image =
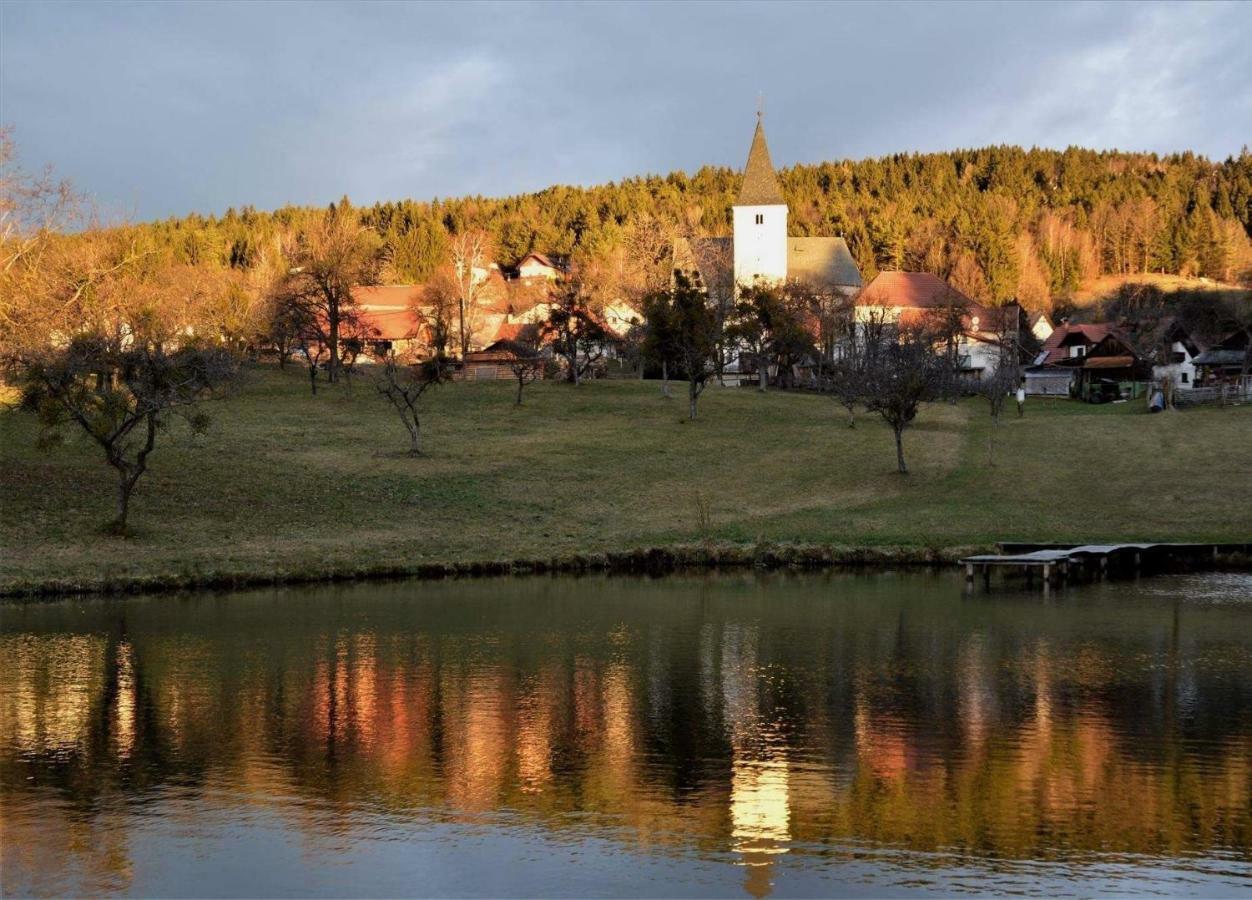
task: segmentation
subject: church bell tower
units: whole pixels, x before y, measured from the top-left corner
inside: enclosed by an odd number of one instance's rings
[[[735,282],[739,286],[749,286],[755,282],[780,283],[787,278],[787,223],[788,209],[769,155],[761,119],[762,115],[758,112],[758,120],[744,172],[742,188],[733,209],[734,252],[733,257]]]

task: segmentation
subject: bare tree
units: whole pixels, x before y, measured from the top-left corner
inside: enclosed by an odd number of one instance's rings
[[[351,319],[355,303],[353,291],[356,287],[375,283],[382,263],[381,243],[376,234],[360,225],[356,217],[345,204],[345,208],[332,207],[308,229],[293,236],[287,243],[286,254],[290,268],[284,290],[292,303],[298,303],[310,312],[317,327],[323,330],[323,340],[329,352],[327,378],[331,383],[338,380],[342,334],[346,322]]]
[[[538,336],[523,335],[514,340],[507,342],[507,348],[510,353],[509,367],[517,383],[516,406],[521,406],[523,402],[523,391],[526,385],[543,377],[547,362],[540,350],[540,340]]]
[[[896,446],[898,470],[902,475],[908,473],[903,450],[903,434],[915,419],[921,403],[942,396],[951,383],[951,364],[942,352],[936,352],[937,336],[922,328],[904,327],[895,331],[885,330],[881,346],[869,348],[866,356],[864,402],[868,411],[877,412],[892,430]]]
[[[426,393],[447,379],[443,360],[436,357],[421,363],[401,363],[394,352],[388,352],[383,358],[374,377],[374,383],[379,395],[386,399],[399,416],[409,435],[409,456],[421,455],[421,414],[420,401]]]
[[[851,313],[838,319],[838,330],[833,355],[826,377],[827,388],[839,404],[846,410],[848,427],[856,428],[855,412],[864,400],[867,388],[867,368],[874,353],[884,345],[884,336],[889,324],[887,311],[876,306],[857,309],[850,297]]]
[[[459,347],[462,358],[469,352],[476,318],[481,300],[488,290],[488,278],[494,250],[490,235],[481,229],[468,229],[457,234],[450,243],[450,275],[455,286],[458,305],[458,327]]]
[[[996,316],[991,333],[994,344],[994,365],[990,372],[984,372],[978,384],[978,391],[988,402],[989,410],[995,424],[999,426],[1004,406],[1008,397],[1016,392],[1022,381],[1022,348],[1020,340],[1020,309],[1015,304],[988,311]]]
[[[207,426],[207,417],[191,409],[229,384],[237,373],[237,359],[226,344],[194,336],[203,334],[221,282],[194,268],[154,264],[145,254],[135,252],[123,231],[104,235],[86,234],[75,245],[75,266],[66,257],[42,272],[45,299],[60,302],[59,315],[49,328],[32,328],[24,333],[24,340],[5,345],[4,369],[38,407],[44,427],[42,438],[46,443],[61,440],[64,426],[78,426],[104,451],[106,461],[118,474],[117,515],[109,528],[116,533],[125,533],[131,496],[156,445],[158,433],[180,414],[196,432]]]

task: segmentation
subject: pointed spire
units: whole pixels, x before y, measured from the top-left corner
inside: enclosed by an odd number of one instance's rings
[[[763,129],[762,114],[758,109],[758,120],[744,172],[744,178],[740,193],[735,206],[784,205],[785,201],[771,161]]]

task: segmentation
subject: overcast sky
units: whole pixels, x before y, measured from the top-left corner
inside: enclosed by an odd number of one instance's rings
[[[0,3],[0,123],[11,127],[27,168],[50,163],[113,214],[141,219],[245,205],[324,204],[346,193],[355,201],[526,192],[557,183],[589,184],[710,164],[743,166],[761,92],[772,154],[777,165],[1002,143],[1195,152],[1222,159],[1252,140],[1252,4],[761,4],[272,4],[6,3]]]

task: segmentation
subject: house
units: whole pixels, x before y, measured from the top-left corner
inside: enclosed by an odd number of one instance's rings
[[[1197,355],[1192,362],[1196,371],[1195,384],[1202,387],[1222,385],[1235,385],[1244,396],[1252,395],[1252,375],[1245,375],[1250,348],[1249,331],[1239,330],[1228,335],[1210,348]]]
[[[977,381],[994,371],[1000,359],[1002,346],[1007,340],[1019,345],[1030,328],[1030,318],[1016,301],[996,307],[980,305],[936,275],[925,272],[887,271],[878,274],[857,298],[857,317],[862,322],[875,318],[891,323],[916,323],[948,311],[960,317],[961,333],[956,350],[963,376],[970,381]]]
[[[1073,396],[1077,382],[1077,371],[1071,364],[1062,365],[1063,361],[1082,358],[1110,332],[1112,326],[1104,323],[1086,324],[1073,324],[1063,320],[1047,337],[1040,352],[1026,371],[1026,393],[1037,396]]]
[[[1056,363],[1056,368],[1073,371],[1073,394],[1084,401],[1097,403],[1137,397],[1146,393],[1152,369],[1151,363],[1143,359],[1124,335],[1110,328],[1098,342],[1078,354],[1065,357]]]
[[[428,338],[428,327],[420,308],[422,287],[417,285],[380,285],[376,286],[358,286],[352,289],[354,326],[348,329],[341,341],[346,351],[351,354],[366,352],[380,357],[390,352],[402,353],[423,348]]]
[[[780,284],[790,280],[800,280],[822,288],[836,289],[850,296],[863,286],[861,275],[844,239],[840,237],[793,237],[788,234],[789,210],[769,154],[761,119],[759,115],[750,148],[740,192],[732,208],[732,236],[680,239],[675,242],[673,268],[697,270],[706,286],[728,283],[739,289],[757,283]]]
[[[560,279],[566,272],[568,268],[564,260],[536,252],[530,252],[516,266],[517,277],[524,280],[533,280],[542,279],[553,281]]]
[[[1196,384],[1196,371],[1195,360],[1205,349],[1201,342],[1191,336],[1181,324],[1173,319],[1166,323],[1162,333],[1160,357],[1152,368],[1152,379],[1155,384],[1161,384],[1166,378],[1171,381],[1175,390],[1191,390]]]

